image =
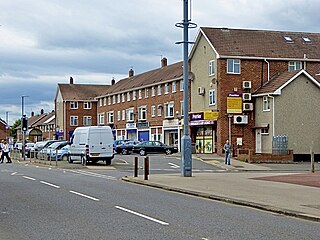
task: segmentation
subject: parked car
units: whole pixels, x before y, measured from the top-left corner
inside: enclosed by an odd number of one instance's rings
[[[25,154],[28,158],[32,155],[30,154],[32,150],[33,152],[34,150],[35,143],[31,142],[27,142],[25,145]]]
[[[51,157],[52,160],[60,160],[67,161],[69,157],[70,153],[70,145],[68,145],[60,144],[58,147],[49,153],[49,158]]]
[[[45,147],[48,159],[50,159],[51,156],[51,159],[55,160],[56,154],[61,148],[65,147],[68,143],[67,141],[57,141],[59,142],[54,142],[51,144],[46,148]]]
[[[145,141],[133,146],[133,150],[131,150],[135,153],[139,153],[142,157],[143,156],[149,153],[161,153],[170,154],[178,152],[178,150],[177,146],[172,146],[166,145],[158,141]]]
[[[127,139],[122,139],[120,140],[119,138],[118,140],[114,140],[113,145],[113,149],[115,153],[116,151],[117,146],[124,144],[124,143],[130,141]]]
[[[116,153],[126,155],[131,153],[133,149],[133,146],[139,144],[137,143],[141,143],[139,141],[135,141],[129,140],[131,141],[126,141],[122,144],[121,145],[117,145],[115,149]]]
[[[40,159],[44,158],[44,159],[48,157],[47,151],[48,153],[48,149],[53,143],[60,142],[65,142],[67,141],[55,140],[48,140],[50,141],[45,141],[47,142],[43,145],[41,150],[37,152],[37,158],[42,158]]]

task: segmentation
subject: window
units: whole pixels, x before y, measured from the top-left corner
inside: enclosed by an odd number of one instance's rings
[[[92,117],[90,116],[84,116],[83,119],[83,125],[86,126],[91,126],[92,124]]]
[[[234,74],[240,74],[240,59],[227,59],[227,73]]]
[[[293,39],[289,36],[283,36],[283,37],[287,43],[293,43]]]
[[[158,95],[161,95],[162,90],[162,86],[160,85],[158,85]]]
[[[152,91],[151,95],[154,96],[155,96],[155,87],[152,87]]]
[[[112,104],[115,104],[116,102],[116,95],[113,95],[112,98]]]
[[[136,100],[136,93],[135,89],[132,93],[132,99],[133,101]]]
[[[180,110],[181,114],[181,117],[185,116],[184,115],[184,101],[182,101],[180,102],[181,106],[181,112]]]
[[[108,105],[111,105],[111,96],[109,96],[108,99]]]
[[[164,91],[166,95],[167,94],[169,93],[169,86],[167,82],[164,87]]]
[[[114,123],[114,113],[115,112],[111,111],[107,113],[108,115],[108,123],[111,124],[109,123]]]
[[[163,109],[162,105],[159,104],[157,107],[157,116],[161,116],[162,114],[162,107]]]
[[[78,126],[78,116],[70,116],[70,126]]]
[[[117,96],[117,103],[120,103],[121,101],[121,97],[119,93]]]
[[[142,99],[142,90],[140,89],[138,93],[139,95],[139,99]]]
[[[263,111],[270,111],[270,101],[268,96],[264,96],[263,99]]]
[[[172,102],[168,102],[170,103],[166,103],[165,106],[165,116],[166,118],[170,118],[174,117],[174,103]]]
[[[210,60],[212,61],[209,61],[209,76],[213,76],[215,74],[215,70],[214,65],[215,61],[214,60]]]
[[[209,90],[209,106],[215,105],[215,90]]]
[[[104,125],[105,123],[105,114],[103,113],[99,113],[98,116],[98,124],[100,125]]]
[[[123,92],[122,95],[122,102],[125,102],[125,96]]]
[[[149,89],[147,88],[145,88],[145,98],[148,98],[149,94]]]
[[[269,133],[269,129],[267,128],[262,128],[261,130],[261,134],[266,135],[270,134]]]
[[[184,91],[184,81],[182,80],[180,80],[180,91]]]
[[[103,99],[101,98],[100,97],[99,102],[100,108],[102,105],[102,103]]]
[[[120,121],[121,119],[121,111],[117,111],[117,121]]]
[[[172,93],[175,93],[176,91],[176,82],[174,82],[176,81],[172,82]]]
[[[311,43],[312,42],[310,38],[306,37],[302,37],[302,38],[305,44],[306,43]]]
[[[130,92],[127,92],[127,101],[130,101]]]
[[[97,118],[98,123],[96,124],[100,125],[104,125],[104,113],[98,113],[98,120]]]
[[[147,116],[146,117],[147,111],[146,106],[141,106],[143,107],[139,107],[138,112],[138,119],[141,120],[146,120]]]
[[[302,69],[302,62],[300,61],[289,61],[288,66],[288,71],[293,71],[297,70]]]
[[[78,102],[77,101],[74,101],[70,102],[70,109],[78,109]]]
[[[151,117],[155,117],[155,115],[156,109],[154,105],[152,106],[151,107]]]
[[[106,102],[107,100],[106,99],[108,98],[104,97],[103,101],[103,105],[106,106]]]
[[[127,112],[127,122],[134,121],[134,110],[135,109],[131,108],[126,110]]]
[[[92,103],[90,102],[84,102],[84,109],[91,109],[92,107]]]
[[[125,120],[125,115],[126,117],[125,111],[126,110],[122,110],[122,120]]]

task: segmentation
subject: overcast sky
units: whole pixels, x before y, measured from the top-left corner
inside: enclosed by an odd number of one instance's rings
[[[118,80],[127,76],[129,68],[133,67],[136,74],[160,67],[161,56],[167,57],[169,64],[182,60],[182,46],[174,43],[182,40],[182,29],[174,27],[175,23],[179,22],[183,19],[182,0],[48,0],[0,0],[0,118],[6,120],[7,111],[10,125],[21,116],[21,95],[30,96],[25,98],[25,112],[29,117],[31,112],[40,113],[41,108],[48,112],[53,110],[57,83],[69,83],[69,77],[73,76],[75,83],[108,84],[113,77]],[[199,26],[259,29],[311,32],[320,32],[319,26],[320,20],[320,0],[194,0],[188,2],[192,5],[191,18]],[[199,28],[190,30],[190,39],[193,40]]]

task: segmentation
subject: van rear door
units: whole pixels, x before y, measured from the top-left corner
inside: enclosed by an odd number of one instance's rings
[[[89,139],[89,151],[90,157],[110,157],[113,155],[112,146],[113,143],[112,138],[112,131],[110,134],[107,128],[92,128],[91,130],[90,128]],[[110,142],[110,138],[111,136],[111,140]]]

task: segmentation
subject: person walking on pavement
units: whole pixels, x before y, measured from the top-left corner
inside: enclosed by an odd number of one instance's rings
[[[225,156],[225,164],[226,164],[230,165],[230,152],[231,148],[229,142],[229,140],[227,140],[224,146]]]
[[[12,163],[11,159],[9,155],[9,153],[10,149],[8,144],[7,144],[6,140],[5,140],[2,145],[2,152],[1,159],[1,163],[3,163],[4,157],[6,157],[7,163]]]

